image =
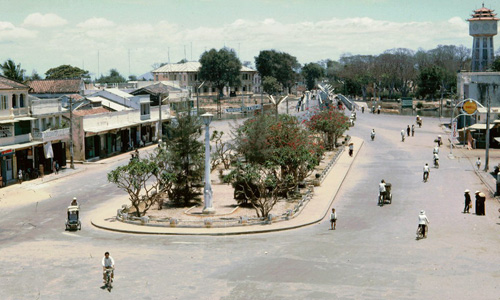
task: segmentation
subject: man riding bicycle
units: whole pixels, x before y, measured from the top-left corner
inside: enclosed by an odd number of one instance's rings
[[[428,167],[428,163],[427,162],[423,168],[423,181],[426,182],[429,176],[430,170],[429,165]]]
[[[425,210],[421,210],[418,219],[419,217],[419,226],[418,224],[419,229],[423,236],[423,238],[426,238],[426,231],[427,227],[430,222],[425,214]]]
[[[103,272],[103,280],[106,285],[106,270],[108,269],[112,269],[111,274],[111,282],[113,282],[114,274],[114,260],[109,254],[109,252],[105,252],[105,255],[102,260]]]

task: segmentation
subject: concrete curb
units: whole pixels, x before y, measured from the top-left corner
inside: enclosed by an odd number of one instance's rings
[[[253,234],[274,232],[295,229],[307,226],[321,222],[327,214],[335,199],[338,192],[351,168],[353,163],[364,143],[361,138],[352,137],[356,145],[359,145],[355,151],[352,158],[348,157],[348,151],[343,152],[335,164],[339,164],[341,160],[348,160],[348,164],[341,175],[332,171],[335,167],[334,165],[325,179],[325,183],[329,179],[336,183],[328,185],[336,187],[333,191],[329,191],[328,186],[323,186],[325,192],[329,193],[328,201],[318,208],[321,212],[319,217],[313,213],[309,213],[309,217],[307,211],[314,209],[310,203],[303,209],[302,216],[291,220],[265,225],[259,225],[211,228],[198,227],[186,228],[145,226],[123,223],[115,219],[112,223],[105,220],[111,218],[109,213],[104,215],[98,215],[91,218],[91,224],[97,228],[105,230],[123,233],[134,234],[171,235],[200,235],[215,236],[232,235]],[[313,199],[321,198],[316,191]]]

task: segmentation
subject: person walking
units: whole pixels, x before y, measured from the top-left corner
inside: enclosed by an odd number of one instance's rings
[[[407,128],[407,135],[409,138],[411,130],[410,128],[410,125],[408,125]]]
[[[415,130],[415,126],[416,125],[412,124],[411,131],[412,138],[414,136]]]
[[[336,213],[335,208],[332,208],[332,211],[330,215],[331,230],[336,230],[336,223],[337,217]]]
[[[401,134],[402,142],[406,141],[405,140],[405,134],[404,130],[401,130]]]
[[[462,213],[469,213],[470,205],[471,207],[471,201],[470,192],[467,188],[464,192],[465,204],[464,208],[464,212]]]
[[[478,159],[476,161],[477,170],[479,171],[481,166],[481,161],[479,156]]]
[[[479,197],[480,191],[477,190],[475,193],[475,211],[476,215],[480,215],[481,210],[480,207],[480,195]]]
[[[482,192],[480,192],[479,195],[479,215],[485,215],[485,203],[486,197],[484,193]]]
[[[18,183],[21,184],[22,184],[23,178],[23,173],[21,169],[19,169],[18,172]]]
[[[349,156],[352,157],[353,155],[353,143],[350,143],[349,146]]]
[[[52,165],[53,171],[53,173],[58,174],[57,166],[57,162],[58,161],[54,160]]]

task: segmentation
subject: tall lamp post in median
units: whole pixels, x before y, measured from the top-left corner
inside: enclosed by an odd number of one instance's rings
[[[210,179],[210,149],[209,140],[210,142],[209,126],[213,118],[213,114],[206,113],[201,116],[202,120],[205,125],[205,173],[204,180],[205,178],[204,191],[204,203],[203,214],[214,214],[215,210],[212,204],[212,189]]]

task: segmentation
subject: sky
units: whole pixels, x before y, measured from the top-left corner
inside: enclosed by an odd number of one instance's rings
[[[463,0],[230,0],[42,0],[0,0],[0,64],[11,58],[31,75],[34,70],[43,77],[48,69],[67,64],[88,70],[92,76],[108,75],[111,68],[117,69],[123,76],[140,75],[152,70],[155,63],[175,63],[183,59],[197,61],[205,50],[229,47],[234,49],[242,62],[249,61],[253,64],[260,51],[273,49],[291,54],[302,64],[328,59],[337,60],[344,54],[378,55],[388,49],[401,48],[430,50],[439,45],[463,45],[471,49],[473,39],[468,34],[468,19],[474,10],[483,6],[481,1]],[[484,2],[485,8],[500,9],[500,2],[489,0]]]

